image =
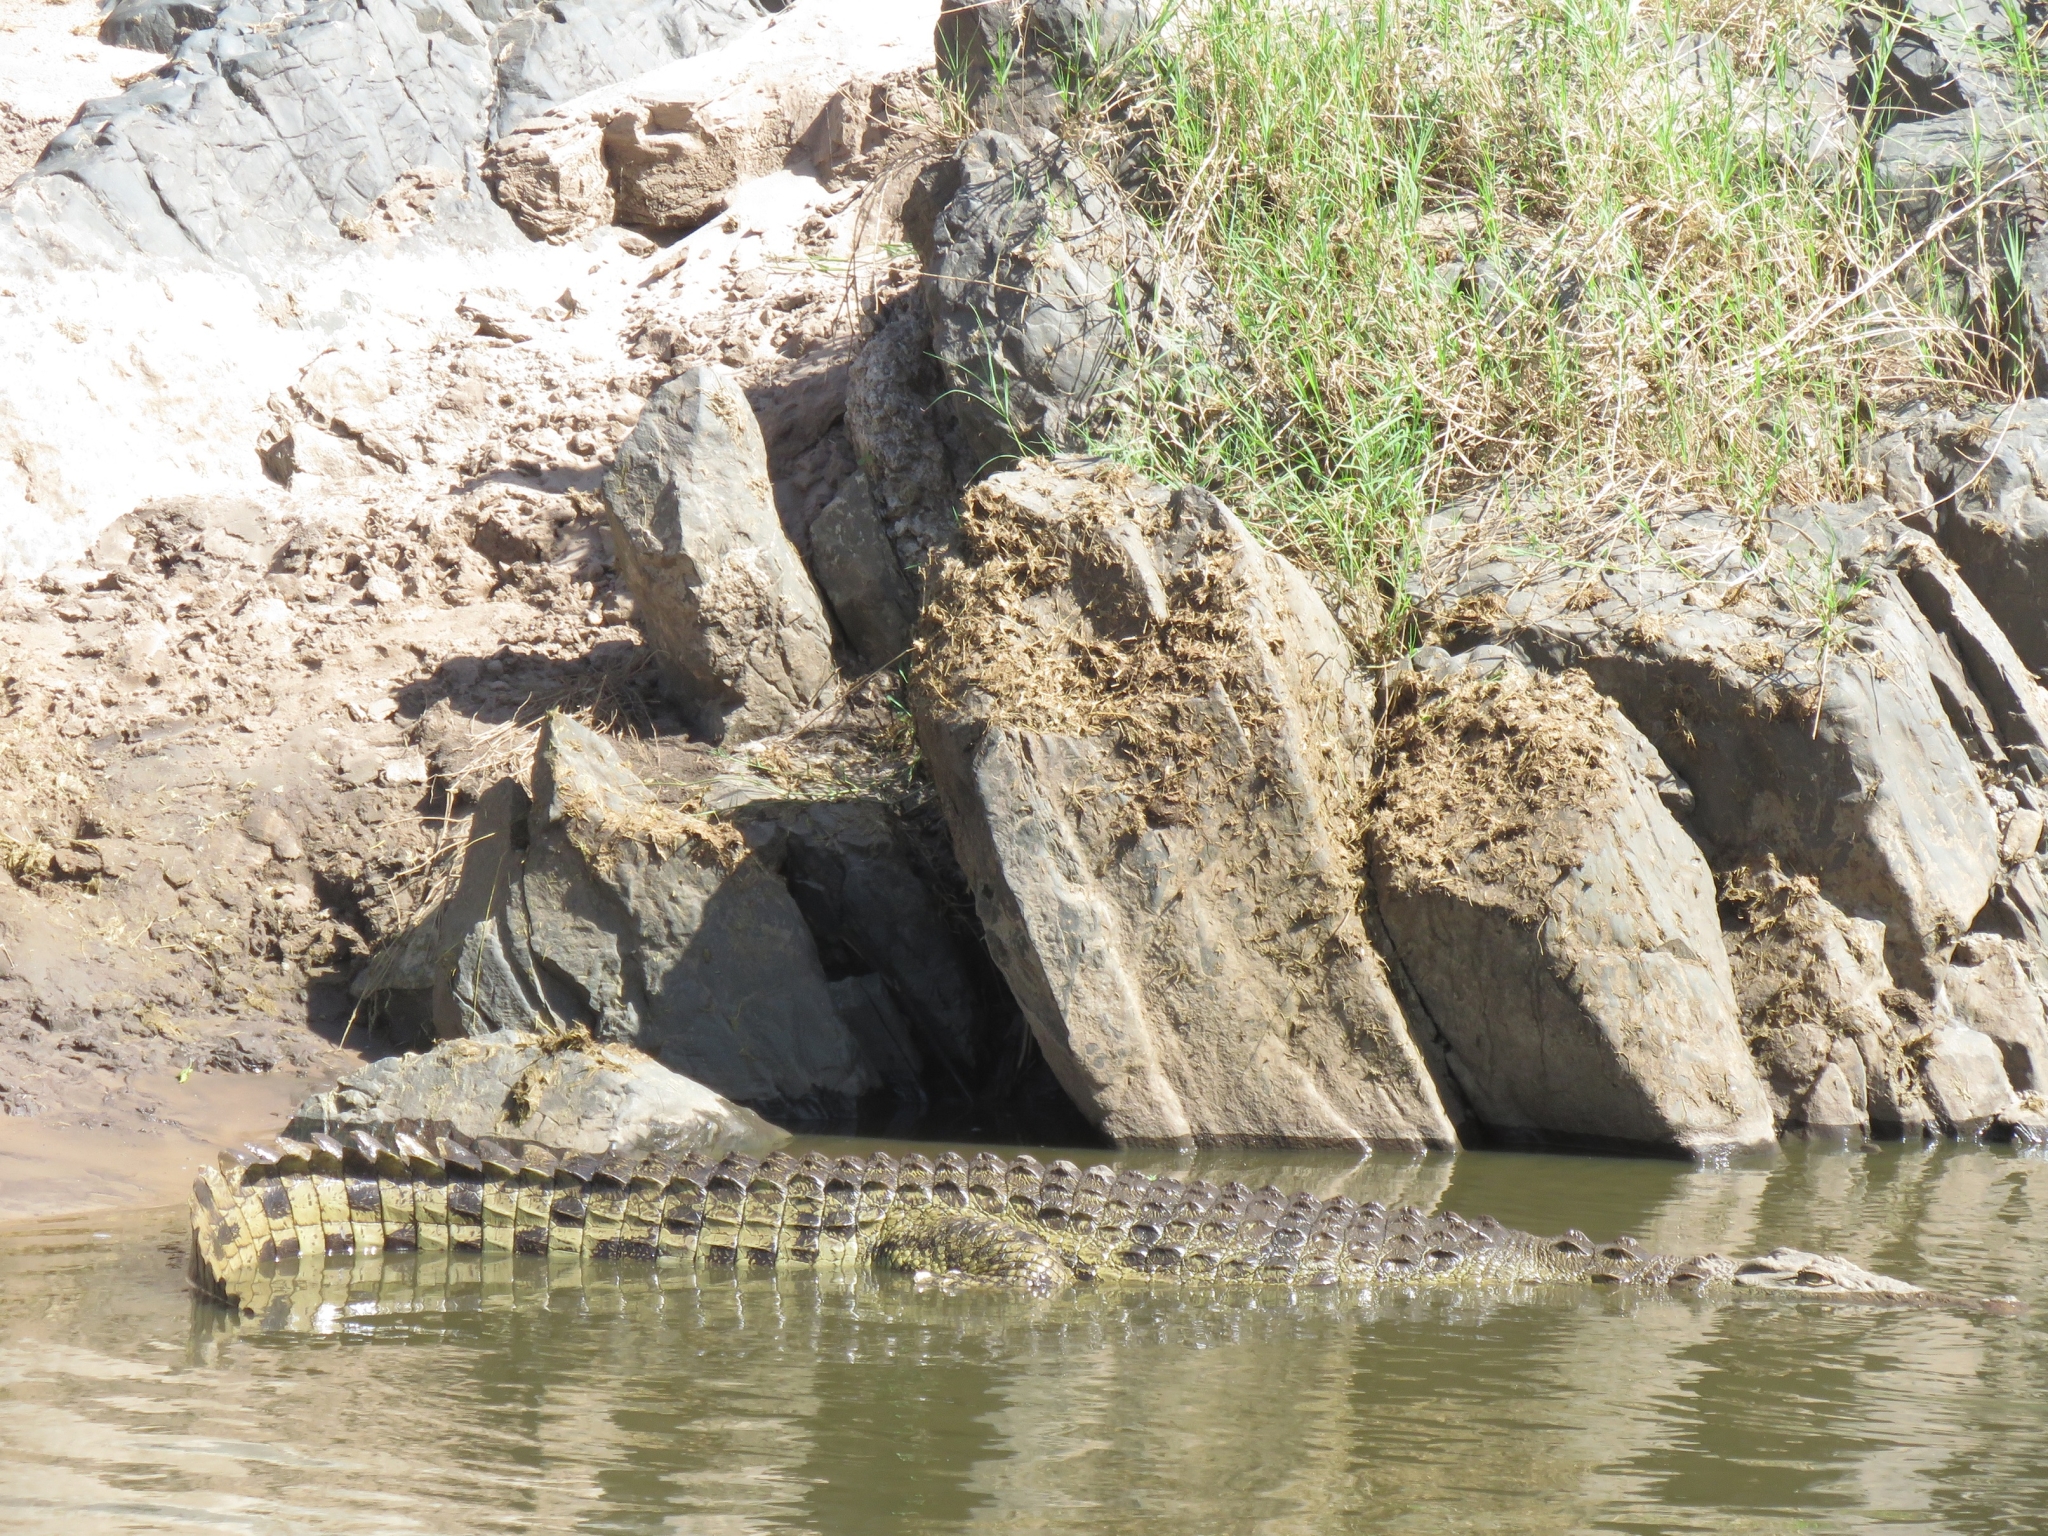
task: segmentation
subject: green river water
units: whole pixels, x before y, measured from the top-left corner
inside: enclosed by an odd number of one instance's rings
[[[1539,1231],[1627,1232],[1658,1248],[1734,1252],[1784,1244],[1834,1251],[1919,1283],[1977,1294],[2018,1293],[2032,1309],[2018,1318],[1592,1292],[1531,1297],[1099,1289],[1046,1298],[920,1290],[906,1279],[718,1281],[622,1268],[565,1291],[519,1267],[470,1265],[448,1291],[328,1309],[305,1331],[269,1331],[196,1305],[183,1288],[181,1210],[64,1221],[0,1232],[0,1531],[818,1533],[822,1536],[936,1532],[1862,1532],[2048,1533],[2048,1158],[1997,1148],[1880,1145],[1854,1151],[1795,1144],[1768,1164],[1707,1169],[1647,1160],[1474,1153],[1416,1161],[1238,1153],[1136,1159],[1149,1165],[1494,1216]]]

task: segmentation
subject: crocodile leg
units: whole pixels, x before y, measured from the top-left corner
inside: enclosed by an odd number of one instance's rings
[[[1013,1286],[1046,1295],[1071,1283],[1074,1275],[1057,1250],[1046,1240],[1002,1218],[981,1212],[935,1205],[895,1210],[882,1224],[874,1256],[875,1263],[901,1271]]]

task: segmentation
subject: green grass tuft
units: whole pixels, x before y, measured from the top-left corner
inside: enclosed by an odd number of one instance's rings
[[[1160,55],[1167,245],[1197,259],[1214,280],[1234,345],[1195,382],[1170,380],[1108,450],[1154,472],[1214,485],[1280,545],[1340,579],[1394,594],[1387,639],[1401,639],[1403,580],[1430,512],[1479,492],[1513,497],[1562,540],[1639,525],[1668,510],[1712,506],[1754,518],[1776,506],[1860,496],[1854,448],[1875,407],[1937,388],[1997,391],[2000,380],[1932,252],[1912,254],[1878,210],[1859,154],[1811,156],[1794,90],[1797,64],[1828,46],[1830,13],[1785,0],[1709,5],[1675,0],[1447,0],[1278,7],[1265,0],[1196,0],[1170,24]]]

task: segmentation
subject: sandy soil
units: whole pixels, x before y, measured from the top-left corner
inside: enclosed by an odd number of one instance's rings
[[[464,791],[523,758],[541,716],[559,706],[652,736],[681,732],[659,698],[601,527],[600,472],[654,386],[698,361],[735,367],[761,414],[784,523],[798,542],[853,461],[837,422],[859,314],[850,273],[889,267],[879,247],[854,258],[858,192],[787,172],[740,188],[727,214],[669,248],[613,229],[576,244],[457,259],[375,230],[346,271],[317,274],[238,312],[217,292],[202,311],[213,351],[238,370],[217,404],[156,399],[161,442],[116,415],[97,439],[164,465],[169,489],[136,497],[78,558],[0,585],[0,1219],[179,1198],[206,1146],[271,1127],[302,1097],[395,1042],[356,1014],[366,965],[420,911],[463,843]],[[81,100],[158,61],[92,42],[90,3],[0,0],[0,143],[14,153]],[[170,380],[205,394],[207,358],[144,335],[144,315],[121,343],[190,360]],[[58,356],[54,387],[100,362]],[[23,295],[60,328],[61,294]],[[95,406],[123,398],[101,378]]]

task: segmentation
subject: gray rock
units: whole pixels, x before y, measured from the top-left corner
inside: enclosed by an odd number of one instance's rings
[[[742,742],[780,731],[827,698],[836,686],[830,627],[816,588],[781,526],[773,502],[763,440],[745,396],[724,370],[695,368],[655,391],[605,479],[604,493],[620,564],[635,598],[635,615],[656,654],[670,689],[698,732],[711,741]]]
[[[1547,679],[1497,657],[1406,688],[1383,724],[1369,844],[1374,890],[1394,954],[1442,1040],[1443,1058],[1477,1125],[1492,1137],[1699,1152],[1771,1142],[1772,1111],[1744,1045],[1708,866],[1660,798],[1649,745],[1578,673]]]
[[[1989,1038],[1998,1046],[2007,1078],[2017,1092],[2048,1092],[2048,1015],[2044,1015],[2043,997],[2032,972],[2039,958],[2017,942],[1998,934],[1975,933],[1964,936],[1956,945],[1942,979],[1955,1020]]]
[[[90,256],[149,255],[254,267],[332,247],[408,175],[429,174],[448,188],[436,204],[447,217],[477,223],[475,208],[463,208],[471,148],[482,141],[492,76],[487,33],[463,6],[444,11],[425,0],[364,0],[359,4],[320,4],[273,21],[229,21],[184,40],[172,65],[115,97],[89,103],[15,192],[15,225]]]
[[[1893,1006],[1912,1007],[1895,991],[1884,958],[1884,924],[1850,917],[1820,895],[1816,881],[1768,867],[1730,871],[1719,881],[1724,930],[1744,1032],[1781,1126],[1918,1136],[1934,1123],[1903,1047],[1912,1018],[1901,1020]]]
[[[889,665],[910,651],[917,611],[915,599],[880,524],[865,477],[855,473],[819,515],[811,529],[811,566],[843,633],[864,664],[871,669]]]
[[[726,41],[761,22],[752,0],[589,0],[514,14],[493,0],[473,6],[436,0],[318,0],[299,9],[275,3],[218,7],[209,21],[206,1],[125,0],[106,22],[143,46],[176,46],[172,64],[117,96],[88,103],[15,194],[14,227],[67,259],[112,259],[132,253],[258,268],[328,249],[371,228],[384,199],[422,204],[445,231],[471,242],[516,239],[474,172],[491,134],[564,97]]]
[[[519,1139],[584,1153],[636,1150],[691,1151],[715,1156],[734,1151],[756,1155],[789,1139],[779,1128],[627,1045],[593,1043],[588,1037],[503,1032],[441,1043],[429,1052],[382,1059],[344,1078],[333,1091],[308,1098],[298,1109],[290,1129],[294,1134],[400,1121],[447,1121],[462,1135]]]
[[[1936,538],[2027,668],[2048,672],[2048,605],[2040,598],[2048,577],[2048,400],[2027,400],[1961,417],[1940,413],[1895,438],[1893,452],[1906,455],[1896,491],[1887,476],[1887,495],[1910,510],[1919,503],[1940,508]]]
[[[1932,1031],[1918,1046],[1920,1073],[1929,1101],[1949,1133],[1967,1138],[1982,1135],[2003,1114],[2016,1107],[2017,1097],[2007,1079],[1998,1047],[1988,1037],[1972,1029],[1953,1025]]]
[[[693,57],[717,49],[760,27],[765,7],[748,0],[581,0],[525,11],[506,6],[511,18],[492,35],[498,65],[491,121],[492,137],[499,137],[555,105],[602,86],[643,74],[668,61]]]
[[[1948,642],[1904,584],[1891,558],[1896,525],[1866,509],[1782,518],[1771,529],[1772,564],[1760,572],[1745,562],[1743,534],[1711,514],[1682,519],[1659,530],[1661,562],[1641,561],[1591,580],[1577,570],[1551,576],[1493,555],[1495,534],[1475,529],[1476,545],[1437,557],[1464,568],[1450,583],[1466,605],[1498,604],[1474,637],[1510,642],[1547,669],[1583,667],[1695,794],[1686,825],[1716,871],[1766,868],[1774,858],[1788,874],[1813,876],[1823,897],[1845,912],[1885,922],[1887,966],[1900,985],[1931,998],[1937,968],[1957,935],[1971,930],[2000,878],[1999,831],[1976,764],[2008,762],[1999,723]],[[1813,592],[1832,591],[1837,608],[1829,628],[1812,614]]]
[[[929,580],[913,704],[921,741],[993,952],[1054,1072],[1091,1122],[1122,1143],[1451,1144],[1455,1132],[1360,921],[1352,807],[1368,759],[1370,691],[1324,606],[1292,566],[1261,549],[1229,511],[1198,490],[1171,495],[1118,469],[1070,464],[1000,474],[970,492],[958,553]]]
[[[1118,191],[1057,139],[1043,138],[1035,149],[1006,134],[985,130],[969,137],[958,150],[959,186],[938,216],[933,235],[934,259],[923,286],[932,322],[932,347],[953,385],[945,406],[959,422],[977,472],[1031,451],[1078,449],[1105,423],[1117,393],[1148,348],[1163,306],[1161,261],[1142,223],[1124,209]]]
[[[98,32],[99,41],[107,45],[170,54],[185,38],[214,26],[225,0],[117,0],[104,14]]]
[[[944,0],[933,38],[943,77],[966,98],[978,124],[1011,132],[1030,126],[1056,128],[1064,114],[1060,75],[1101,70],[1140,43],[1152,23],[1154,8],[1144,0]]]
[[[942,437],[935,403],[947,386],[930,354],[930,324],[922,302],[913,294],[885,309],[876,330],[857,355],[850,369],[845,406],[845,424],[882,528],[896,554],[899,569],[916,584],[933,554],[950,546],[958,511],[959,480]]]
[[[627,1040],[720,1092],[780,1119],[849,1122],[864,1098],[885,1092],[885,1079],[838,1016],[810,930],[777,872],[730,826],[663,807],[619,760],[609,743],[566,718],[552,717],[536,755],[533,804],[521,822],[517,786],[499,789],[480,813],[460,884],[438,921],[437,1023],[444,1034],[583,1024],[601,1040]]]

